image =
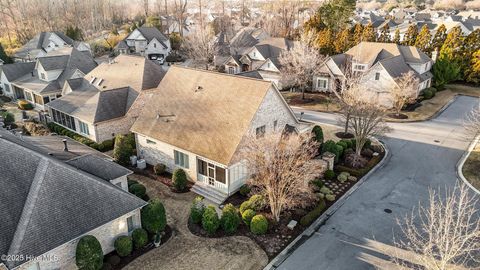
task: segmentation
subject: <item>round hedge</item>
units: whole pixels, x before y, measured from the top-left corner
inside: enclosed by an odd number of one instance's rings
[[[266,218],[262,215],[257,215],[253,217],[250,224],[250,229],[252,233],[258,235],[262,235],[266,233],[268,229],[268,222]]]
[[[131,184],[133,185],[129,186],[129,192],[140,198],[143,198],[145,196],[146,192],[146,187],[144,185],[137,183],[135,184]]]
[[[132,238],[128,236],[120,236],[118,237],[117,237],[114,243],[114,247],[117,253],[120,257],[125,257],[131,254],[133,247]]]
[[[312,130],[313,136],[315,140],[316,141],[320,144],[322,144],[324,139],[323,131],[321,127],[317,125],[315,126],[314,126]]]
[[[240,206],[239,210],[242,215],[246,210],[250,209],[254,209],[252,208],[254,207],[251,201],[249,200],[245,201],[240,205]]]
[[[156,175],[160,175],[164,173],[166,169],[166,165],[159,163],[155,165],[153,169],[154,169],[154,172]]]
[[[191,221],[195,224],[199,224],[202,222],[203,214],[205,210],[205,207],[203,203],[203,198],[199,196],[197,196],[194,200],[191,207],[190,216]]]
[[[183,191],[186,189],[187,185],[187,176],[184,170],[179,168],[175,170],[172,176],[172,183],[176,191]]]
[[[143,207],[141,211],[141,215],[142,227],[146,230],[152,234],[155,234],[164,230],[166,225],[166,218],[165,209],[162,203],[157,199],[152,199],[147,206]]]
[[[325,170],[324,176],[326,180],[331,180],[335,178],[335,172],[332,170],[327,170],[326,172]]]
[[[76,249],[76,264],[79,269],[88,269],[97,270],[102,268],[104,255],[102,249],[101,245],[95,237],[91,235],[86,235],[79,239]]]
[[[244,223],[249,227],[252,219],[256,214],[256,212],[252,209],[246,209],[242,214],[242,219]]]
[[[214,207],[212,206],[208,206],[205,210],[202,217],[202,226],[205,231],[210,235],[214,234],[216,232],[220,225],[220,220],[216,211]]]
[[[249,198],[249,200],[252,205],[252,209],[256,211],[258,211],[265,207],[265,201],[263,196],[261,195],[256,194]]]
[[[138,249],[143,247],[147,244],[148,240],[148,235],[147,231],[141,228],[136,228],[138,229],[133,230],[132,235],[133,244],[135,249]]]
[[[232,234],[236,232],[240,222],[240,217],[239,217],[237,209],[231,204],[226,204],[222,210],[221,225],[224,231],[228,234]]]

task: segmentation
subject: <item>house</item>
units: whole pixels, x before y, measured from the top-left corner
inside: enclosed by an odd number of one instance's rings
[[[104,254],[114,251],[114,241],[118,236],[131,234],[134,229],[141,227],[140,211],[147,203],[117,186],[83,169],[84,165],[80,165],[78,161],[72,161],[74,166],[58,160],[25,141],[5,131],[0,131],[0,157],[2,161],[0,168],[0,195],[2,202],[0,213],[4,219],[0,233],[0,253],[5,255],[0,260],[0,269],[30,270],[35,269],[76,269],[75,260],[76,247],[80,238],[85,235],[93,235],[99,240]],[[92,161],[87,161],[82,164],[94,164],[95,167],[86,167],[89,169],[112,170],[112,166],[120,165],[99,158]]]
[[[47,103],[60,97],[64,83],[69,79],[82,77],[96,67],[97,65],[90,53],[85,51],[80,51],[74,48],[64,48],[58,50],[52,51],[38,58],[35,63],[18,63],[3,65],[2,68],[3,71],[1,77],[3,88],[8,96],[14,99],[25,99],[30,103],[38,110],[44,110]]]
[[[113,138],[117,134],[124,134],[128,133],[135,119],[139,116],[146,99],[145,90],[157,87],[165,73],[162,68],[144,57],[129,55],[120,55],[110,62],[101,64],[84,77],[68,80],[62,90],[61,97],[47,104],[47,108],[52,121],[70,130],[97,142],[101,142]]]
[[[327,58],[321,68],[321,72],[313,77],[313,87],[314,91],[329,92],[339,88],[343,83],[347,74],[354,74],[361,75],[363,83],[367,84],[369,89],[377,94],[378,101],[386,107],[391,107],[391,98],[389,90],[403,74],[413,71],[419,82],[418,94],[422,90],[431,86],[432,75],[431,70],[433,62],[425,53],[413,46],[405,46],[389,43],[360,42],[361,43],[342,54],[332,56]]]
[[[17,51],[13,56],[15,61],[22,62],[26,62],[35,61],[39,57],[43,56],[49,52],[67,47],[73,47],[79,51],[91,53],[90,47],[88,43],[80,41],[76,41],[67,36],[63,33],[58,31],[54,31],[52,32],[42,32],[36,35]]]
[[[166,164],[168,172],[180,167],[185,170],[190,180],[195,182],[194,191],[217,203],[221,203],[230,195],[237,191],[245,182],[248,175],[245,166],[238,155],[246,136],[262,136],[267,133],[298,129],[299,122],[273,83],[265,81],[220,73],[193,69],[177,66],[172,66],[146,104],[142,113],[130,129],[136,136],[138,157],[145,159],[148,164],[154,165],[158,163]]]
[[[119,42],[115,48],[115,51],[121,54],[134,54],[144,56],[148,59],[156,61],[162,65],[166,57],[167,57],[171,50],[170,40],[164,35],[155,27],[147,27],[143,26],[136,29],[126,37],[123,41]]]

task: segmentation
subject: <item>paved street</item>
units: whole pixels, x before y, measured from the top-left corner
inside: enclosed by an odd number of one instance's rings
[[[428,198],[428,189],[454,185],[457,179],[455,171],[457,163],[468,146],[469,142],[464,138],[462,126],[464,115],[478,103],[478,99],[461,96],[433,121],[403,124],[389,124],[394,129],[386,138],[382,138],[390,150],[391,156],[384,167],[375,172],[345,203],[316,233],[299,247],[280,265],[279,269],[320,269],[324,270],[331,269],[337,270],[350,269],[374,269],[371,263],[373,259],[368,254],[382,258],[383,255],[353,244],[365,245],[367,240],[372,240],[376,243],[392,244],[393,234],[398,235],[398,227],[396,223],[396,218],[400,218],[411,211],[413,207],[418,205],[419,201],[425,202]],[[325,113],[305,112],[303,119],[333,124],[337,122],[336,117]],[[384,209],[391,209],[393,213],[386,213]]]

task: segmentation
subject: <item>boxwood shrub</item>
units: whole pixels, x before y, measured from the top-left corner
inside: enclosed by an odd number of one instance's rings
[[[4,123],[8,125],[9,124],[13,123],[15,121],[14,116],[14,115],[8,112],[0,112],[0,116],[4,118]]]
[[[205,210],[202,217],[202,227],[209,235],[213,235],[216,232],[220,225],[220,220],[214,206],[209,205]]]
[[[238,210],[231,204],[226,204],[222,210],[221,225],[224,231],[228,234],[232,234],[236,232],[240,222],[240,217],[238,213]]]
[[[246,210],[251,209],[255,208],[254,207],[251,201],[249,200],[247,200],[243,202],[240,206],[239,210],[242,215]]]
[[[250,229],[252,233],[258,235],[262,235],[266,233],[268,229],[268,222],[266,218],[262,215],[257,215],[253,217],[250,224]]]
[[[183,191],[186,189],[187,185],[187,176],[184,170],[180,168],[178,168],[173,172],[172,179],[172,183],[176,191]]]
[[[165,209],[162,203],[157,199],[150,200],[148,205],[147,205],[141,209],[141,215],[142,227],[150,233],[155,234],[164,230],[167,223],[166,218]]]
[[[331,180],[335,178],[335,172],[332,170],[327,170],[326,172],[325,170],[324,176],[326,180]]]
[[[198,196],[193,200],[190,213],[190,218],[192,222],[196,224],[200,224],[202,221],[203,216],[205,209],[205,207],[203,203],[203,198],[204,197]]]
[[[128,236],[121,236],[117,237],[114,243],[114,247],[117,253],[120,257],[124,257],[130,255],[133,249],[133,247],[132,238]]]
[[[148,240],[148,235],[147,231],[141,228],[138,228],[133,230],[132,235],[133,244],[136,250],[137,249],[144,247],[147,244]]]
[[[77,244],[75,257],[76,261],[76,264],[79,269],[87,269],[98,270],[102,268],[104,255],[102,249],[101,245],[95,237],[91,235],[86,235],[80,238]]]
[[[244,223],[249,227],[252,219],[256,214],[256,212],[252,209],[246,209],[242,214],[242,219]]]
[[[153,168],[154,172],[156,175],[160,175],[164,173],[166,169],[166,165],[162,164],[163,163],[160,163],[156,164]]]
[[[322,199],[321,198],[318,204],[315,208],[300,219],[300,224],[303,226],[308,226],[315,220],[320,216],[326,207],[326,204],[324,200]]]
[[[130,193],[131,193],[140,198],[144,198],[145,194],[146,194],[146,190],[145,186],[139,183],[135,183],[137,184],[133,184],[128,188]]]

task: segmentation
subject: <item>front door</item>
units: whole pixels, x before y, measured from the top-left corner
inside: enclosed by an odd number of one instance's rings
[[[212,164],[208,163],[208,171],[207,169],[208,177],[208,183],[210,186],[214,186],[215,182],[215,166]]]

